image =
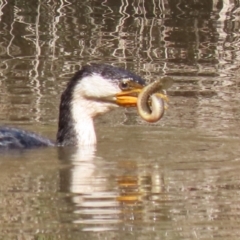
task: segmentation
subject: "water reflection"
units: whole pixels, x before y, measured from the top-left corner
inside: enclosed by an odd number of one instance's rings
[[[118,127],[113,130],[108,128],[100,130],[101,136],[107,135],[104,141],[99,143],[97,151],[93,149],[54,148],[2,155],[0,160],[1,172],[0,180],[3,184],[0,189],[1,193],[0,210],[2,217],[0,221],[2,228],[0,236],[44,237],[51,237],[56,240],[56,231],[60,239],[73,239],[84,233],[85,238],[95,238],[101,231],[101,237],[116,236],[128,237],[130,233],[139,238],[143,237],[149,239],[149,236],[162,237],[166,239],[184,239],[202,235],[207,238],[219,234],[223,237],[227,235],[235,236],[235,223],[239,217],[237,209],[238,202],[239,162],[239,145],[235,138],[219,138],[199,132],[164,128],[135,127],[135,128]],[[161,136],[161,140],[156,140],[156,136]],[[220,227],[228,221],[225,228]]]
[[[82,231],[104,231],[117,230],[122,225],[126,227],[126,221],[133,225],[137,222],[146,218],[146,211],[148,211],[144,205],[144,201],[159,201],[162,197],[158,194],[163,193],[164,187],[163,177],[160,170],[157,165],[150,171],[140,170],[136,160],[125,160],[118,163],[113,160],[107,164],[101,157],[94,157],[95,149],[91,148],[84,149],[60,148],[58,151],[60,159],[66,164],[71,164],[71,168],[66,168],[60,171],[60,191],[65,193],[69,192],[73,194],[69,199],[74,206],[73,212],[76,216],[73,222],[76,224],[81,224]]]

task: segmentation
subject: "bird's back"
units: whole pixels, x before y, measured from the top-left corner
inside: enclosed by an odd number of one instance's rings
[[[0,127],[0,149],[21,149],[32,148],[48,146],[53,146],[56,144],[50,140],[41,136],[31,132],[10,127]]]

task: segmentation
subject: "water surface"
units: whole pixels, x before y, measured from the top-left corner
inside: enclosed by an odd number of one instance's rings
[[[178,239],[239,239],[239,152],[239,81],[238,77],[239,43],[239,3],[231,4],[226,1],[153,1],[83,1],[2,1],[0,7],[0,123],[24,128],[55,139],[60,95],[73,73],[89,62],[107,63],[127,68],[150,81],[167,74],[176,80],[169,92],[169,107],[163,119],[155,124],[149,124],[140,119],[135,109],[119,109],[96,120],[98,143],[97,148],[53,148],[5,153],[0,155],[0,214],[0,239]]]

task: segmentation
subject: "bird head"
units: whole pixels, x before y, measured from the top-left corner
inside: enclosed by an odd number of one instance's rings
[[[128,107],[135,107],[137,104],[137,99],[138,95],[141,91],[145,85],[145,80],[133,73],[121,68],[118,68],[108,65],[91,64],[84,67],[75,75],[73,79],[70,83],[75,83],[72,93],[72,100],[73,104],[78,102],[79,103],[74,105],[85,104],[85,111],[92,117],[99,115],[119,106]]]
[[[60,145],[76,145],[74,146],[92,145],[96,143],[96,138],[93,121],[96,116],[107,112],[120,106],[127,107],[132,107],[137,106],[138,95],[146,85],[144,80],[139,76],[124,69],[102,64],[92,64],[84,67],[73,76],[62,95],[61,99],[59,117],[59,124],[57,138],[57,143]]]

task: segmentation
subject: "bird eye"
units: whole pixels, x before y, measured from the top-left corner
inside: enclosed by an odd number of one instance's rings
[[[119,85],[119,87],[123,90],[128,90],[130,86],[129,83],[130,82],[125,81],[121,81]]]

